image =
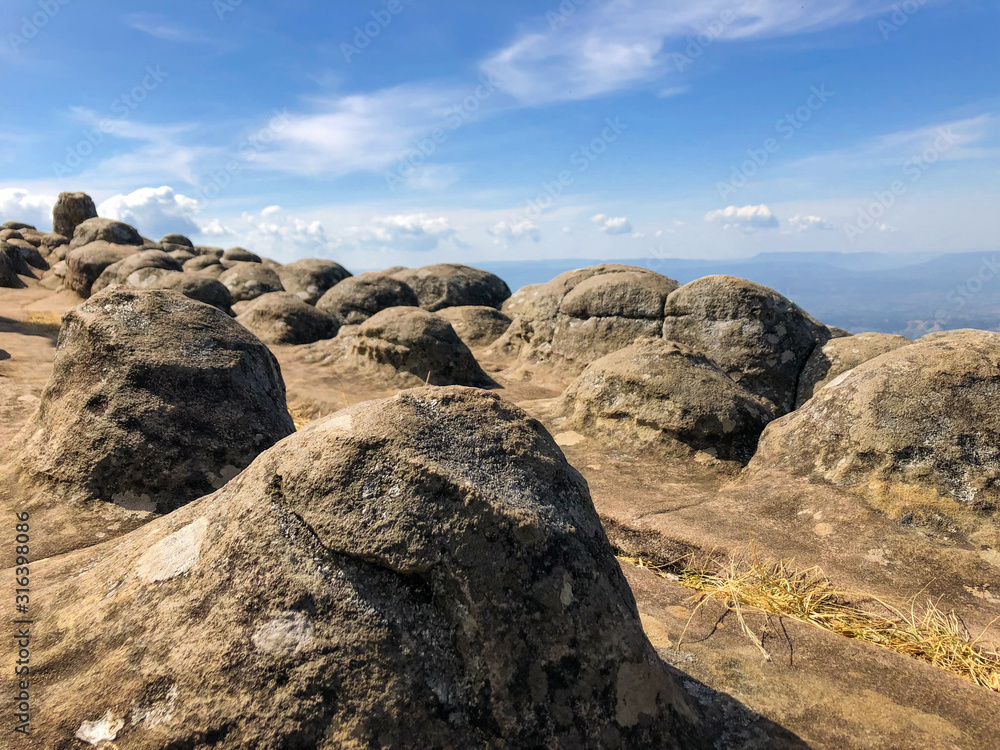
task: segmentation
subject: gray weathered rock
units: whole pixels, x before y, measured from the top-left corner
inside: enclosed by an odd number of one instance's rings
[[[314,258],[306,258],[281,266],[277,271],[283,286],[286,291],[294,294],[310,305],[316,305],[320,298],[331,288],[341,281],[351,276],[349,272],[338,264],[332,261]]]
[[[222,261],[239,262],[246,262],[261,263],[261,257],[241,247],[236,247],[225,250],[221,257]]]
[[[416,381],[436,385],[459,385],[490,387],[496,384],[482,370],[469,349],[460,339],[446,320],[434,314],[416,307],[393,307],[380,311],[359,326],[349,355],[358,360],[406,374]]]
[[[316,304],[317,308],[338,318],[341,324],[359,324],[381,310],[398,306],[418,306],[418,299],[410,287],[397,279],[377,273],[364,273],[345,279],[326,292]]]
[[[148,519],[148,512],[166,513],[218,488],[250,463],[257,454],[293,431],[277,361],[258,339],[220,310],[170,291],[141,291],[114,286],[64,315],[53,371],[37,413],[10,446],[3,476],[15,480],[16,492],[6,485],[7,509],[15,498],[46,530],[46,540],[39,540],[38,557],[94,543]]]
[[[121,245],[141,246],[145,243],[135,228],[122,222],[104,218],[90,218],[76,226],[70,244],[70,248],[77,248],[98,241],[103,241],[107,243]]]
[[[20,255],[13,249],[8,253],[3,247],[7,244],[0,241],[0,287],[9,288],[21,288],[25,286],[24,282],[18,277],[18,267],[12,258]]]
[[[160,250],[145,250],[130,255],[108,266],[92,284],[91,293],[95,294],[101,291],[106,287],[125,283],[129,276],[140,269],[149,268],[165,269],[175,271],[183,270],[181,264],[167,254]]]
[[[444,263],[397,271],[391,276],[407,284],[416,293],[420,307],[433,312],[447,307],[472,305],[487,306],[498,309],[510,295],[510,290],[504,281],[492,273],[461,264]]]
[[[798,378],[814,349],[826,343],[830,335],[829,330],[787,299],[773,290],[756,283],[728,276],[709,276],[689,283],[671,293],[666,302],[662,335],[666,339],[683,343],[704,353],[749,390],[770,400],[784,414],[795,407]]]
[[[213,266],[217,266],[218,275],[226,270],[221,265],[218,258],[210,255],[199,255],[183,262],[183,271],[198,272],[206,270]]]
[[[192,249],[194,248],[192,241],[184,235],[177,233],[171,233],[164,236],[160,241],[161,244],[167,244],[180,245]]]
[[[458,336],[470,347],[481,347],[490,345],[503,334],[511,324],[511,319],[503,313],[493,307],[481,306],[455,306],[441,309],[436,313],[450,323]]]
[[[38,567],[38,621],[54,623],[88,622],[88,627],[40,628],[31,645],[40,676],[33,683],[33,741],[54,750],[72,747],[74,733],[99,725],[122,748],[232,747],[248,748],[601,748],[673,750],[711,747],[697,713],[644,634],[633,597],[582,480],[538,422],[494,395],[476,390],[430,388],[364,404],[314,423],[260,456],[246,472],[222,490],[100,549],[79,551]]]
[[[704,355],[676,342],[648,337],[591,363],[562,396],[562,412],[582,429],[610,435],[617,439],[676,448],[678,443],[724,460],[747,462],[754,453],[759,435],[776,414],[775,406],[765,399],[749,392]]]
[[[57,201],[53,208],[53,232],[71,239],[78,225],[87,220],[92,219],[98,216],[95,204],[90,196],[82,192],[63,192],[58,195]],[[111,241],[116,241],[109,238],[101,238]]]
[[[1000,385],[1000,333],[967,330],[937,334],[883,354],[854,367],[824,387],[796,411],[770,424],[764,433],[750,471],[777,469],[855,489],[876,507],[895,517],[927,522],[935,517],[952,520],[959,529],[983,525],[992,528],[978,543],[994,546],[1000,539],[995,527],[983,523],[1000,509]]]
[[[191,299],[211,305],[232,316],[231,297],[228,289],[217,280],[201,273],[177,272],[168,271],[148,280],[142,288],[151,289],[159,289],[175,291]]]
[[[267,344],[290,344],[294,345],[311,343],[319,340],[333,338],[338,332],[339,324],[334,317],[306,303],[296,295],[289,292],[274,292],[262,295],[247,303],[236,318],[238,322],[246,327]]]
[[[799,378],[796,407],[800,406],[824,386],[858,365],[882,354],[912,343],[911,339],[901,336],[882,333],[860,333],[860,334],[835,337],[822,346],[815,349],[807,361]]]
[[[130,245],[118,245],[103,241],[97,241],[72,249],[66,257],[67,268],[66,277],[66,286],[84,297],[89,297],[93,284],[109,266],[137,253],[137,247]]]
[[[234,302],[254,299],[264,294],[272,292],[283,291],[281,282],[276,272],[271,269],[264,267],[258,262],[234,262],[232,266],[223,272],[218,278],[229,290]]]

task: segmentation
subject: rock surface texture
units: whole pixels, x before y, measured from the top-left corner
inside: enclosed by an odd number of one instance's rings
[[[871,503],[897,517],[916,522],[936,520],[946,526],[950,517],[957,528],[996,517],[1000,505],[1000,374],[1000,333],[966,330],[933,335],[860,364],[821,389],[798,410],[768,425],[750,470],[779,469],[861,491]],[[998,538],[987,540],[995,546]]]
[[[482,347],[491,344],[507,331],[511,323],[511,319],[507,315],[492,307],[473,305],[460,306],[443,308],[437,312],[439,316],[447,320],[462,340],[470,347]]]
[[[61,192],[53,208],[53,232],[69,238],[73,237],[77,226],[89,219],[96,218],[98,214],[93,199],[84,192]]]
[[[305,344],[334,337],[339,329],[337,319],[306,303],[300,297],[288,292],[275,292],[260,296],[250,302],[237,317],[237,321],[246,327],[267,344]]]
[[[619,438],[630,437],[646,443],[682,444],[724,460],[747,462],[755,451],[759,435],[775,415],[775,407],[765,399],[751,393],[705,356],[681,344],[653,338],[642,340],[593,362],[563,395],[563,412],[584,429],[603,431]]]
[[[431,388],[362,404],[314,423],[266,452],[226,488],[111,544],[50,560],[40,568],[39,619],[53,624],[33,640],[35,741],[52,750],[77,748],[83,735],[125,748],[505,748],[608,748],[661,750],[712,746],[698,737],[696,712],[643,633],[635,603],[591,502],[586,484],[539,424],[498,397],[479,391]]]
[[[709,276],[689,283],[671,293],[666,302],[662,334],[665,339],[683,343],[704,353],[750,391],[768,399],[784,414],[795,407],[799,376],[814,349],[823,345],[831,337],[828,329],[777,292],[756,283],[728,276]]]
[[[403,282],[379,273],[369,272],[350,277],[338,283],[324,294],[316,304],[319,309],[338,318],[342,325],[360,324],[379,311],[396,306],[418,306],[418,299],[413,290]]]
[[[807,361],[799,379],[796,409],[823,387],[844,373],[863,363],[880,355],[912,343],[910,339],[898,335],[870,332],[834,338],[821,347],[817,347]]]
[[[277,271],[282,284],[285,290],[294,294],[308,304],[315,305],[326,292],[340,282],[352,275],[336,262],[314,258],[307,258],[281,266]]]

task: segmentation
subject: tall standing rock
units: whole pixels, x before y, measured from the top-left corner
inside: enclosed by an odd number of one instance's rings
[[[53,208],[53,233],[72,239],[77,226],[87,220],[98,216],[97,210],[93,200],[90,196],[82,192],[61,192]]]
[[[17,507],[29,511],[47,531],[34,552],[40,556],[90,544],[148,519],[148,514],[169,512],[222,486],[264,450],[295,429],[285,406],[284,387],[276,359],[256,337],[220,310],[170,291],[139,291],[115,286],[65,314],[52,372],[37,413],[10,445],[3,473],[8,480],[0,494],[5,508]]]
[[[635,603],[582,479],[540,424],[496,395],[463,388],[425,388],[353,407],[311,424],[259,457],[242,475],[218,492],[107,545],[45,562],[37,570],[37,621],[53,623],[32,636],[33,739],[42,747],[61,750],[78,747],[80,734],[123,748],[514,748],[670,750],[713,746],[685,694],[644,635]]]

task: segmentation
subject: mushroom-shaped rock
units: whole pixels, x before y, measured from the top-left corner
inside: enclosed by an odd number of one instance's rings
[[[95,219],[98,215],[94,201],[88,194],[81,192],[61,192],[58,197],[52,211],[53,219],[53,232],[69,238],[73,238],[76,227],[88,219]]]
[[[511,320],[507,315],[492,307],[471,305],[443,308],[436,313],[450,323],[458,336],[470,347],[479,347],[488,346],[501,336],[511,324]]]
[[[137,230],[130,225],[119,221],[103,218],[90,218],[79,224],[75,229],[70,244],[73,249],[98,241],[121,245],[143,246],[144,241]]]
[[[285,406],[285,391],[276,359],[256,337],[220,310],[170,291],[139,291],[114,286],[65,314],[51,377],[43,393],[40,408],[11,445],[4,474],[14,482],[4,484],[6,503],[31,512],[48,531],[39,543],[38,556],[92,544],[114,529],[119,533],[147,519],[150,512],[168,512],[218,488],[246,467],[255,456],[295,429]]]
[[[676,281],[646,268],[615,264],[605,264],[567,272],[547,283],[523,288],[504,305],[503,311],[514,320],[507,332],[494,345],[497,352],[530,360],[546,360],[555,357],[566,371],[577,374],[592,361],[628,345],[640,338],[662,335],[663,305],[668,295],[679,287]]]
[[[40,747],[62,748],[81,729],[101,724],[119,747],[348,748],[647,748],[659,750],[712,746],[705,724],[643,632],[635,602],[582,480],[538,422],[491,393],[461,388],[428,388],[364,403],[316,422],[267,451],[223,490],[103,547],[44,562],[37,573],[39,622],[88,622],[87,628],[42,628],[32,636],[33,738]]]
[[[691,282],[671,293],[666,302],[662,336],[666,339],[677,341],[703,352],[749,390],[770,400],[783,414],[794,408],[799,375],[811,353],[829,339],[829,330],[779,293],[760,284],[729,276],[709,276]]]
[[[871,359],[912,343],[911,339],[898,335],[872,332],[833,338],[821,347],[817,347],[807,361],[799,378],[796,409],[822,388],[845,372]]]
[[[92,284],[91,293],[96,294],[108,286],[122,284],[135,272],[141,269],[148,268],[166,269],[173,271],[179,271],[183,268],[177,260],[160,250],[143,250],[128,256],[108,266]]]
[[[194,246],[191,240],[183,234],[175,233],[171,233],[164,236],[160,241],[161,244],[168,244],[185,246],[185,247],[193,249]]]
[[[218,276],[219,281],[225,285],[229,290],[234,302],[252,299],[271,292],[283,291],[282,285],[276,272],[271,269],[264,267],[258,262],[237,262]]]
[[[394,307],[379,312],[360,325],[350,353],[353,358],[406,375],[409,380],[436,385],[462,385],[482,387],[491,387],[497,385],[482,370],[469,349],[458,336],[446,320],[433,313],[414,307]]]
[[[211,305],[231,315],[231,296],[227,288],[217,280],[203,274],[183,272],[168,271],[146,281],[141,288],[172,290],[194,300]]]
[[[288,292],[275,292],[262,295],[247,303],[236,319],[267,344],[306,344],[336,336],[340,325],[334,317],[304,302],[297,296]]]
[[[762,435],[758,451],[750,465],[751,472],[773,469],[815,478],[857,489],[875,506],[897,517],[907,513],[925,519],[936,513],[956,518],[973,511],[995,516],[1000,504],[1000,344],[999,333],[967,330],[941,334],[890,351],[853,368],[822,388],[798,410],[771,423]]]
[[[474,305],[488,306],[498,309],[511,294],[507,284],[495,274],[462,264],[444,263],[397,271],[391,276],[407,284],[417,295],[419,306],[432,312],[448,307]]]
[[[562,396],[563,412],[581,428],[647,443],[657,443],[673,448],[679,443],[722,459],[745,463],[753,455],[759,435],[775,415],[775,408],[769,401],[751,393],[704,355],[676,342],[647,338],[612,353],[592,363]]]
[[[236,247],[225,250],[221,257],[222,261],[239,262],[246,262],[261,263],[261,257],[241,247]]]
[[[340,282],[352,275],[340,265],[332,261],[315,258],[305,258],[279,267],[277,271],[285,291],[294,294],[308,304],[315,305],[326,292]]]
[[[399,306],[418,306],[418,299],[412,289],[406,284],[390,276],[372,272],[350,277],[338,283],[324,294],[316,304],[317,308],[334,316],[343,324],[360,324],[376,313],[387,308]]]
[[[103,241],[96,241],[89,244],[71,249],[66,258],[67,269],[66,276],[66,286],[84,297],[89,297],[94,283],[109,266],[137,253],[137,247],[129,245],[118,245]]]

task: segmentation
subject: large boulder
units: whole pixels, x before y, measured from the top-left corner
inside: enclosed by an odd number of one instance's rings
[[[31,265],[28,262],[22,249],[17,243],[23,243],[23,241],[11,239],[13,240],[0,240],[0,254],[4,255],[8,258],[10,265],[16,273],[23,276],[34,277],[35,275]]]
[[[458,336],[470,347],[482,347],[490,345],[504,333],[511,324],[511,318],[493,307],[469,305],[443,308],[436,313],[450,323]]]
[[[143,246],[144,241],[137,230],[130,225],[119,221],[103,218],[91,218],[82,222],[75,228],[70,245],[73,249],[98,241],[121,245]]]
[[[103,241],[96,241],[89,244],[72,249],[66,257],[66,272],[65,283],[71,289],[84,297],[89,297],[94,283],[109,266],[137,253],[137,247],[129,245],[118,245]]]
[[[403,374],[406,380],[434,385],[462,385],[482,387],[491,387],[497,385],[482,370],[469,349],[458,336],[447,321],[433,313],[414,307],[396,307],[383,310],[366,320],[357,330],[350,354],[356,360]]]
[[[269,450],[223,490],[99,549],[79,551],[38,565],[35,620],[54,624],[32,633],[32,733],[37,746],[61,750],[83,745],[76,738],[123,748],[600,748],[672,750],[713,746],[708,730],[643,632],[636,605],[583,481],[538,422],[496,396],[478,390],[430,388],[365,403],[318,421]]]
[[[261,263],[261,257],[241,247],[234,247],[224,251],[221,257],[221,261],[234,262],[246,262]]]
[[[226,270],[218,276],[219,281],[229,290],[234,302],[252,299],[271,292],[283,291],[283,287],[277,274],[274,270],[264,267],[258,262],[251,262],[235,262]]]
[[[95,294],[109,286],[123,284],[136,271],[146,268],[153,268],[179,271],[183,268],[178,261],[161,250],[143,250],[128,256],[108,266],[92,284],[91,293]]]
[[[64,315],[52,372],[38,411],[10,446],[4,474],[7,479],[5,506],[29,511],[47,531],[36,552],[54,552],[87,545],[148,519],[148,513],[166,513],[218,488],[248,465],[255,456],[295,429],[286,408],[284,388],[277,362],[264,344],[220,310],[170,291],[139,291],[114,286]]]
[[[76,228],[83,222],[98,216],[94,200],[84,192],[61,192],[53,208],[53,232],[69,238],[73,238]]]
[[[332,261],[314,258],[306,258],[281,266],[277,272],[285,290],[297,296],[310,305],[315,305],[328,290],[351,275],[345,268]]]
[[[44,271],[49,269],[49,265],[36,246],[22,239],[10,239],[5,242],[10,246],[17,248],[18,252],[27,264],[31,267],[38,270]]]
[[[704,353],[749,390],[770,400],[784,414],[795,407],[798,378],[814,349],[823,345],[830,337],[830,330],[778,293],[760,284],[728,276],[709,276],[691,282],[671,293],[666,301],[662,335],[666,339],[683,343]]]
[[[889,516],[927,522],[937,514],[938,519],[951,519],[958,528],[1000,516],[1000,376],[1000,333],[967,330],[942,334],[906,345],[858,365],[821,389],[798,410],[770,424],[762,436],[757,453],[750,465],[751,472],[777,470],[820,480],[856,490]],[[995,528],[985,543],[995,548],[1000,540]]]
[[[247,303],[236,319],[267,344],[306,344],[336,336],[340,325],[334,317],[306,303],[296,295],[288,292],[274,292],[262,295]]]
[[[164,236],[160,241],[160,245],[177,245],[192,249],[193,250],[194,246],[191,240],[183,234],[175,233],[171,233]]]
[[[216,279],[198,273],[178,272],[167,272],[160,275],[144,284],[143,288],[170,290],[180,293],[189,298],[215,307],[231,315],[231,308],[232,300],[228,289]]]
[[[523,288],[503,305],[503,312],[514,319],[507,332],[493,345],[497,353],[535,362],[552,360],[564,372],[577,375],[592,361],[631,344],[640,338],[661,336],[664,304],[668,295],[679,287],[676,281],[645,268],[618,264],[605,264],[567,272],[546,283]]]
[[[911,339],[898,335],[872,332],[833,338],[822,346],[815,349],[807,361],[799,377],[796,408],[800,406],[824,386],[855,367],[882,354],[912,343]]]
[[[392,307],[403,306],[418,306],[418,299],[412,289],[403,282],[389,276],[378,273],[370,272],[350,277],[340,282],[325,293],[316,304],[317,308],[338,318],[342,325],[360,324],[379,311]]]
[[[704,355],[676,342],[650,338],[644,339],[593,362],[565,392],[562,399],[562,412],[583,429],[648,444],[659,444],[670,448],[685,447],[707,453],[720,459],[746,463],[754,453],[759,435],[775,415],[775,408],[769,401],[750,392]]]
[[[462,264],[444,263],[397,271],[392,276],[408,285],[416,293],[420,307],[433,312],[445,308],[455,306],[480,305],[499,309],[505,300],[511,296],[510,290],[505,282],[494,274]]]
[[[36,230],[35,226],[26,223],[13,220],[9,220],[0,225],[0,229],[19,231],[27,229],[28,230]]]
[[[219,258],[211,255],[198,255],[193,258],[187,260],[183,262],[183,270],[189,272],[199,272],[209,270],[211,266],[217,267],[212,272],[218,271],[216,275],[221,275],[226,269],[219,263]]]

